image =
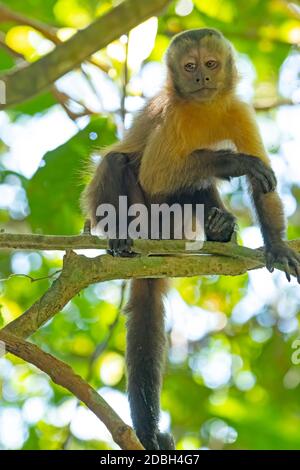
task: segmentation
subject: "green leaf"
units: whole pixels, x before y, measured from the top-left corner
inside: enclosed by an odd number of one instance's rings
[[[34,97],[30,100],[20,104],[16,105],[13,109],[9,109],[7,112],[9,115],[11,120],[14,121],[23,116],[26,115],[32,116],[38,113],[42,113],[47,111],[51,107],[58,103],[50,92],[46,92]]]
[[[64,144],[54,150],[47,153],[44,158],[45,166],[40,168],[30,182],[28,189],[28,195],[31,212],[29,218],[33,231],[55,234],[67,234],[78,233],[82,228],[83,219],[80,208],[80,196],[84,186],[84,175],[87,171],[89,164],[89,156],[99,147],[112,143],[115,139],[115,127],[108,118],[100,118],[91,121],[89,125]]]

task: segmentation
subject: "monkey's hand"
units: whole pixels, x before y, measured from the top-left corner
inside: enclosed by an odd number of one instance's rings
[[[212,207],[209,212],[205,225],[205,230],[206,236],[208,241],[224,242],[228,242],[231,240],[232,236],[236,229],[236,220],[234,216],[228,212],[220,209],[216,207]]]
[[[127,257],[133,257],[137,255],[132,250],[133,240],[128,238],[129,239],[109,239],[109,246],[108,253],[112,255],[112,256]]]
[[[291,249],[282,241],[281,242],[277,242],[266,247],[266,266],[269,272],[274,272],[274,263],[279,263],[283,266],[288,282],[292,281],[291,280],[291,274],[295,275],[299,284],[300,284],[300,257],[295,251]]]
[[[272,192],[276,189],[277,183],[276,177],[271,167],[267,165],[261,160],[257,157],[249,156],[245,156],[244,161],[245,168],[245,172],[249,179],[253,187],[257,191],[264,193]]]

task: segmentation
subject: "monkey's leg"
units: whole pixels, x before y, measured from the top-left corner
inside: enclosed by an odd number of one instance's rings
[[[266,194],[262,194],[252,182],[252,194],[255,207],[265,244],[266,259],[267,263],[267,268],[270,272],[274,272],[274,265],[276,262],[282,264],[284,267],[287,279],[291,281],[291,272],[296,275],[299,284],[300,282],[300,256],[286,245],[283,239],[285,235],[285,221],[282,203],[276,191]]]
[[[102,217],[97,215],[97,210],[101,204],[109,204],[113,206],[116,213],[116,236],[109,239],[109,252],[114,256],[132,256],[132,241],[128,238],[127,234],[120,233],[120,227],[123,226],[127,227],[128,222],[127,217],[127,209],[124,214],[120,208],[120,197],[127,198],[127,202],[128,206],[134,203],[145,203],[144,196],[133,170],[129,164],[129,160],[128,155],[120,153],[110,153],[103,159],[98,168],[95,176],[91,183],[88,187],[85,196],[90,214],[94,227],[101,221]],[[120,224],[120,217],[124,217],[124,223]]]
[[[213,184],[208,188],[201,191],[202,193],[200,199],[204,205],[205,229],[206,237],[208,241],[226,242],[230,241],[237,228],[236,219],[225,207],[221,199],[217,188],[215,184]]]

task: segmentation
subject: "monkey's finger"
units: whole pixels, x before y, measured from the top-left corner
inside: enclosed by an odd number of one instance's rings
[[[300,267],[298,263],[296,264],[295,264],[294,268],[295,270],[297,281],[300,285]]]
[[[258,170],[265,178],[267,180],[268,192],[274,191],[276,187],[277,183],[276,177],[274,172],[273,172],[272,168],[266,165],[260,160],[258,162]]]
[[[116,256],[116,252],[118,248],[118,240],[114,239],[109,239],[108,243],[109,247],[107,251],[110,255],[115,256]]]
[[[217,231],[222,223],[223,221],[223,214],[221,213],[216,213],[214,217],[210,222],[209,226],[210,230],[215,231]]]
[[[295,269],[297,280],[297,281],[300,285],[300,267],[297,263],[297,265],[295,265]]]
[[[296,257],[295,257],[290,260],[290,264],[291,264],[295,272],[296,277],[297,279],[297,281],[300,285],[300,265]]]
[[[265,176],[267,180],[269,191],[270,192],[275,190],[277,185],[277,182],[276,177],[272,169],[268,168],[267,169],[265,173]]]
[[[220,233],[220,234],[225,232],[226,231],[232,231],[234,230],[234,226],[229,219],[225,220],[223,220],[225,219],[221,220],[216,229],[217,232]]]
[[[256,173],[256,175],[252,178],[260,185],[262,193],[267,193],[269,192],[269,188],[268,181],[264,174],[260,173]]]
[[[264,192],[266,193],[270,192],[274,190],[274,185],[271,178],[270,179],[268,174],[264,174],[264,182],[263,184],[264,188]]]
[[[212,208],[211,208],[207,219],[207,223],[211,222],[216,215],[219,211],[219,209],[215,207],[214,207]]]
[[[294,260],[295,258],[300,265],[300,255],[297,254],[299,253],[294,252],[293,254],[294,256]]]
[[[229,224],[229,218],[223,213],[222,213],[214,220],[213,225],[213,227],[215,231],[220,231],[224,225],[226,225],[225,226]]]
[[[123,239],[119,240],[119,244],[117,252],[115,256],[123,257],[127,257],[129,258],[139,256],[137,252],[136,254],[134,251],[132,251],[133,244],[133,240],[129,238],[127,239]]]
[[[289,282],[291,282],[291,275],[289,263],[288,259],[284,259],[283,263],[284,267],[285,274],[288,281]]]
[[[274,270],[274,257],[272,253],[271,252],[267,252],[266,257],[266,267],[271,274]]]
[[[273,191],[276,187],[277,182],[276,179],[275,175],[271,169],[267,167],[261,162],[259,160],[258,164],[258,167],[254,167],[252,170],[252,178],[257,181],[260,185],[262,190],[262,192],[267,193]]]
[[[133,252],[131,251],[132,243],[133,243],[131,239],[121,239],[117,241],[119,242],[118,246],[118,255],[121,256],[128,256]]]
[[[131,238],[127,238],[125,241],[124,246],[127,248],[125,249],[131,250],[131,249],[133,245],[133,240]]]

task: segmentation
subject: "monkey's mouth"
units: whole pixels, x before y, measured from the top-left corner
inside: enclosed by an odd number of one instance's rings
[[[215,91],[218,89],[216,88],[206,87],[202,87],[198,89],[190,92],[193,93],[191,94],[204,92],[211,91]]]

